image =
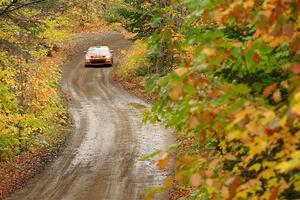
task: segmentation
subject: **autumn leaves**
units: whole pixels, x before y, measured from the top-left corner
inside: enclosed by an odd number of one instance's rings
[[[176,157],[174,182],[191,191],[191,199],[277,199],[300,198],[300,158],[299,154],[300,136],[300,77],[299,27],[300,19],[300,5],[298,0],[283,1],[238,0],[234,1],[189,1],[185,3],[173,0],[168,8],[160,11],[170,17],[160,28],[156,33],[167,42],[170,49],[174,55],[174,62],[175,70],[157,81],[157,85],[153,89],[160,95],[152,110],[152,119],[160,119],[168,126],[174,127],[186,136],[181,143],[188,139],[188,145],[179,146]],[[159,167],[165,169],[170,154],[165,154],[158,162]],[[188,9],[188,14],[181,11]]]
[[[67,125],[68,121],[67,111],[62,101],[59,85],[61,69],[61,65],[64,61],[65,52],[56,53],[57,50],[63,50],[57,48],[56,42],[60,42],[70,37],[77,27],[82,27],[81,21],[89,22],[86,16],[96,20],[96,16],[99,17],[100,8],[99,1],[80,1],[53,1],[28,1],[22,0],[18,1],[8,0],[0,1],[0,36],[0,119],[0,160],[9,158],[24,151],[38,151],[38,149],[48,148],[55,143],[64,137],[59,135],[61,128]],[[84,11],[89,12],[89,17]],[[83,8],[89,8],[85,11]]]

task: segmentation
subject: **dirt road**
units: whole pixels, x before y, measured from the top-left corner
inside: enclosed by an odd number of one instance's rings
[[[67,147],[59,158],[43,172],[32,179],[26,187],[9,197],[8,200],[129,200],[142,199],[141,195],[145,188],[161,185],[166,174],[158,171],[152,163],[139,161],[139,158],[158,149],[162,149],[172,142],[169,132],[160,126],[144,125],[141,121],[140,113],[142,107],[149,106],[145,102],[129,94],[113,83],[109,79],[112,68],[85,68],[83,62],[84,52],[89,46],[98,45],[109,45],[115,52],[115,65],[121,60],[120,50],[130,48],[130,42],[126,40],[118,33],[88,33],[69,41],[75,45],[75,53],[69,57],[69,62],[63,67],[63,89],[71,96],[72,102],[70,106],[71,115],[74,122],[74,130]],[[160,199],[167,199],[163,195]]]

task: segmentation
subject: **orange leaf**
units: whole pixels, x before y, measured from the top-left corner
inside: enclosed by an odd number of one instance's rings
[[[249,0],[245,2],[243,6],[244,6],[245,9],[252,9],[254,7],[255,3],[255,1],[253,0]]]
[[[152,192],[148,194],[144,199],[145,200],[153,200],[154,198],[154,193]]]
[[[271,95],[278,87],[277,83],[274,83],[264,89],[263,94],[264,97],[267,97]]]
[[[262,58],[258,55],[260,54],[254,53],[253,58],[253,59],[256,64],[260,63],[261,59]]]
[[[203,131],[199,134],[199,139],[202,144],[205,144],[206,142],[206,133],[207,132]]]
[[[214,169],[212,168],[210,168],[206,170],[206,176],[209,177],[213,177],[215,173],[214,174]]]
[[[196,88],[199,90],[207,86],[208,84],[208,80],[204,78],[200,77],[202,78],[198,78],[197,81]]]
[[[209,16],[209,12],[207,11],[206,10],[203,14],[202,20],[204,24],[208,24],[209,22],[210,17]]]
[[[269,200],[274,200],[278,199],[279,191],[279,186],[277,187],[275,187],[272,192],[270,197]]]
[[[209,179],[211,178],[207,179],[206,178],[206,182],[209,187],[213,187],[213,179]]]
[[[156,163],[159,168],[159,169],[163,170],[167,168],[169,164],[170,159],[170,155],[169,153],[165,153],[157,162],[158,163]]]
[[[222,196],[226,198],[227,200],[229,196],[229,189],[227,187],[223,186],[221,190],[221,192]]]
[[[291,48],[290,46],[292,53],[296,53],[300,48],[300,39],[298,38],[293,42],[291,44]]]
[[[199,119],[195,116],[191,116],[189,119],[189,126],[194,129],[195,128],[197,128],[200,124],[200,123]]]
[[[198,174],[193,174],[190,179],[190,184],[194,187],[199,187],[201,184],[201,176],[197,173]]]
[[[182,85],[177,85],[175,86],[174,86],[171,90],[170,96],[172,100],[179,100],[183,95],[183,89]]]
[[[171,188],[172,187],[174,182],[174,178],[171,176],[170,176],[165,180],[164,185],[164,187],[167,188]]]
[[[276,131],[276,129],[270,128],[266,128],[265,130],[268,136],[272,136]]]
[[[229,198],[228,196],[227,200],[232,200],[233,198],[236,194],[237,189],[240,185],[241,183],[240,178],[239,176],[235,176],[233,180],[231,186],[230,184],[229,193]]]
[[[174,164],[174,168],[176,169],[178,168],[183,164],[177,160],[176,160]]]

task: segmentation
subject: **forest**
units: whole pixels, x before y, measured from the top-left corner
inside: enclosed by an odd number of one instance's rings
[[[300,2],[296,0],[281,1],[271,0],[223,0],[199,1],[195,0],[175,1],[128,1],[126,7],[115,8],[111,21],[120,21],[127,30],[135,32],[137,41],[126,63],[136,63],[135,67],[126,65],[118,71],[120,79],[130,81],[135,80],[137,84],[146,79],[146,90],[153,96],[154,104],[151,110],[145,112],[145,120],[154,123],[159,122],[176,129],[178,143],[161,157],[156,164],[163,170],[170,165],[175,172],[165,181],[165,187],[149,192],[148,199],[153,198],[154,193],[172,189],[171,199],[240,199],[300,199],[300,129],[300,56],[299,52],[300,42]],[[170,159],[175,159],[173,165]]]
[[[94,0],[87,2],[79,0],[74,1],[40,0],[0,0],[0,7],[0,102],[0,160],[5,159],[23,152],[33,150],[37,148],[51,146],[53,142],[59,140],[59,131],[67,127],[68,121],[68,112],[64,100],[64,95],[61,90],[59,84],[61,76],[61,66],[66,58],[67,54],[60,43],[71,38],[78,32],[82,31],[80,27],[89,27],[89,24],[97,23],[102,13],[107,11],[108,7],[103,2]],[[55,53],[62,49],[62,53]]]
[[[0,0],[0,161],[10,158],[23,152],[50,147],[62,139],[58,132],[68,126],[69,116],[59,84],[61,76],[61,64],[66,57],[54,54],[59,48],[59,42],[66,40],[80,27],[93,22],[101,17],[110,23],[115,23],[133,34],[134,45],[124,57],[125,61],[116,71],[117,80],[138,85],[153,103],[152,108],[144,112],[144,123],[161,123],[170,128],[176,130],[176,144],[172,146],[157,159],[156,164],[162,171],[170,167],[173,173],[166,179],[163,187],[151,189],[144,199],[154,199],[156,193],[170,191],[170,199],[208,199],[300,199],[300,4],[300,0],[126,0],[119,1],[45,0]],[[162,152],[150,152],[145,160],[157,156]]]

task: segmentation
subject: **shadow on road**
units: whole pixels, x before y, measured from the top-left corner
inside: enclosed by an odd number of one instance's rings
[[[85,65],[85,68],[110,68],[113,66],[107,65]]]

